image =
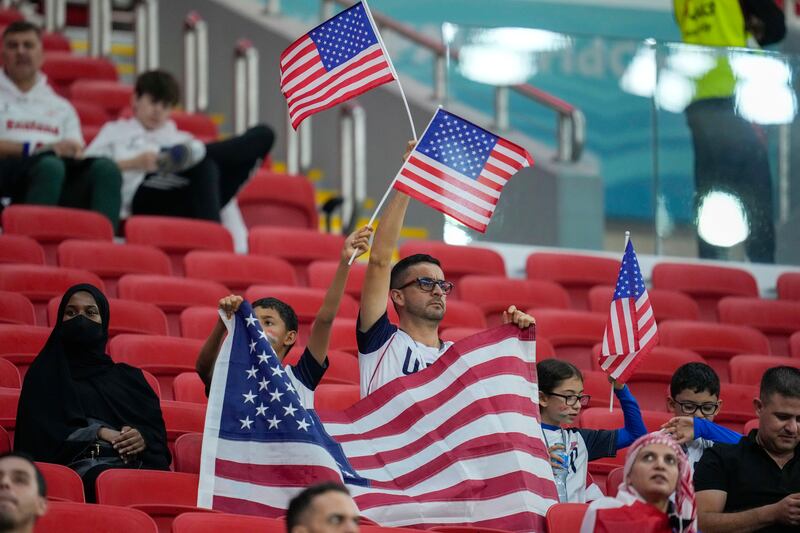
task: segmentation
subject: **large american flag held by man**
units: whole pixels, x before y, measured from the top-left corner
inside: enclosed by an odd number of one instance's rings
[[[287,100],[290,120],[295,129],[307,117],[317,112],[327,109],[380,85],[396,79],[392,66],[367,9],[361,1],[315,28],[289,46],[280,56],[281,90]]]
[[[617,282],[611,304],[599,360],[602,369],[620,383],[624,383],[633,372],[642,359],[658,342],[658,333],[653,311],[632,243],[629,239],[623,257]]]
[[[473,229],[484,233],[494,210],[504,186],[517,171],[534,163],[528,152],[519,146],[440,108],[395,178],[393,187],[452,217]]]
[[[303,407],[246,301],[232,319],[225,321],[229,331],[216,363],[209,399],[201,462],[198,505],[223,511],[275,517],[283,515],[290,498],[306,486],[326,480],[341,480],[349,487],[363,515],[387,526],[424,526],[468,523],[517,531],[545,531],[544,514],[557,498],[539,419],[534,331],[507,324],[458,342],[426,370],[390,382],[344,412],[314,412]]]

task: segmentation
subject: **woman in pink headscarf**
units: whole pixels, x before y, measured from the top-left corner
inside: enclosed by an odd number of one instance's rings
[[[623,531],[639,533],[697,533],[695,501],[691,468],[681,447],[668,434],[657,432],[645,435],[636,440],[628,450],[622,482],[619,487],[617,496],[598,499],[591,503],[584,518],[580,533],[613,533]]]

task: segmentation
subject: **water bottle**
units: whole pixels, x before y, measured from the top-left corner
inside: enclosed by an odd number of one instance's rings
[[[568,502],[567,478],[569,466],[569,456],[566,452],[561,451],[556,452],[562,464],[559,466],[553,466],[553,473],[556,487],[559,501],[560,503],[564,503]]]
[[[167,147],[162,147],[157,157],[157,162],[158,172],[162,174],[180,172],[193,166],[199,162],[205,157],[206,151],[205,145],[198,140],[193,139],[188,142]]]

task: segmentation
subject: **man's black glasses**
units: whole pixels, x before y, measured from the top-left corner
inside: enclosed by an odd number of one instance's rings
[[[443,280],[437,280],[427,277],[420,277],[410,281],[396,289],[398,290],[406,288],[416,283],[421,290],[427,292],[432,292],[434,288],[437,284],[442,291],[446,296],[451,292],[454,287],[454,283]]]

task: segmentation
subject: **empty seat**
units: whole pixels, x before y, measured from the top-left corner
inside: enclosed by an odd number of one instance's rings
[[[580,533],[581,525],[585,514],[589,504],[581,503],[557,503],[549,508],[546,515],[547,531],[554,533]]]
[[[0,291],[0,323],[16,324],[35,325],[36,316],[34,307],[28,298],[21,294],[7,291]]]
[[[537,335],[550,341],[555,348],[557,357],[568,361],[574,364],[579,368],[587,370],[592,368],[592,347],[603,339],[607,318],[605,314],[566,310],[535,309],[526,311],[535,317]]]
[[[38,326],[18,325],[0,324],[0,356],[14,363],[23,378],[32,361],[43,347],[50,335],[51,328]]]
[[[6,26],[11,23],[17,21],[21,21],[25,19],[25,18],[22,12],[15,8],[0,8],[0,25]]]
[[[581,372],[583,377],[583,385],[584,389],[583,393],[591,396],[588,408],[598,407],[599,408],[608,408],[610,399],[610,390],[612,386],[608,380],[608,376],[605,372],[593,370],[585,370]],[[615,404],[618,408],[618,402],[615,401]]]
[[[511,279],[503,277],[496,277],[467,275],[459,281],[459,298],[471,302],[479,306],[485,314],[489,326],[502,324],[502,314],[512,303],[519,309],[538,309],[543,308],[568,309],[570,305],[569,296],[565,290],[556,283],[540,280],[533,280]]]
[[[212,281],[195,279],[179,278],[167,276],[128,274],[119,279],[118,292],[120,298],[155,304],[167,315],[170,333],[177,336],[180,332],[179,315],[182,310],[188,307],[200,305],[209,306],[216,306],[219,300],[230,292],[225,286]]]
[[[682,292],[665,289],[654,289],[648,289],[648,295],[657,323],[668,319],[699,320],[699,306],[692,298]],[[590,310],[594,312],[608,313],[613,296],[614,288],[605,286],[596,286],[589,290],[588,296]]]
[[[103,58],[74,55],[70,52],[62,51],[53,51],[45,54],[42,70],[47,76],[49,84],[60,94],[65,97],[69,97],[69,86],[78,79],[117,80],[118,76],[114,65],[110,60]]]
[[[5,429],[0,426],[0,453],[6,453],[12,450],[11,440],[9,434]]]
[[[456,283],[464,276],[470,274],[506,277],[506,273],[504,260],[499,253],[491,249],[478,246],[462,246],[446,244],[440,241],[413,240],[405,242],[399,249],[399,257],[403,258],[415,254],[428,254],[439,260],[446,279]],[[457,295],[459,289],[457,284],[455,290]]]
[[[652,283],[654,288],[661,288],[681,291],[691,296],[698,303],[702,319],[716,321],[716,306],[719,299],[725,296],[737,296],[758,297],[758,289],[756,281],[752,274],[742,269],[698,264],[660,263],[654,266],[652,273]]]
[[[128,243],[150,245],[161,249],[171,257],[174,274],[183,275],[183,256],[188,252],[194,250],[209,250],[229,252],[233,252],[233,240],[227,229],[219,223],[208,221],[173,217],[136,215],[127,219],[125,226],[125,233]]]
[[[208,399],[205,392],[205,386],[199,375],[194,371],[187,371],[176,375],[173,380],[173,392],[175,401],[186,402],[203,404],[207,404]]]
[[[793,334],[790,338],[789,342],[790,348],[790,353],[791,357],[800,358],[800,332],[798,332]]]
[[[800,302],[773,300],[757,298],[727,297],[718,301],[718,313],[720,322],[730,324],[738,324],[750,326],[762,332],[768,337],[772,354],[783,356],[789,356],[789,346],[788,341],[791,334],[800,330]]]
[[[72,101],[71,103],[77,114],[82,128],[88,126],[92,126],[96,127],[98,132],[104,124],[110,120],[108,113],[100,106],[90,101]]]
[[[109,332],[109,337],[113,337],[119,334],[130,333],[152,335],[168,335],[168,324],[166,315],[157,306],[148,303],[110,298],[108,300],[110,313]],[[49,324],[54,327],[58,319],[57,313],[61,298],[56,297],[50,300],[48,308]]]
[[[339,261],[313,261],[307,266],[308,282],[309,287],[326,289],[330,286],[339,265]],[[345,287],[345,293],[358,300],[360,299],[361,292],[367,267],[366,263],[355,262],[350,267],[349,273]]]
[[[184,309],[179,316],[181,336],[185,338],[198,339],[206,339],[213,329],[215,324],[219,318],[217,307],[205,306],[195,306]]]
[[[261,171],[251,178],[237,195],[237,201],[244,220],[248,228],[260,226],[275,226],[304,228],[316,230],[319,224],[316,206],[314,188],[310,181],[304,176],[273,174],[267,171]]]
[[[624,467],[620,467],[615,469],[610,472],[606,480],[606,495],[610,497],[615,497],[618,491],[619,486],[622,482],[624,477]]]
[[[743,432],[744,424],[756,416],[753,403],[754,398],[758,397],[759,393],[759,387],[754,385],[750,385],[727,383],[721,383],[720,399],[723,401],[720,411],[715,417],[714,422],[725,426],[737,432]]]
[[[711,367],[716,371],[722,381],[729,382],[728,369],[728,361],[732,356],[740,354],[770,354],[769,341],[763,334],[756,330],[747,326],[735,326],[727,324],[716,324],[704,322],[668,321],[659,325],[659,338],[662,345],[691,350],[703,356]]]
[[[217,533],[221,531],[247,531],[263,533],[284,533],[286,529],[285,521],[280,519],[219,513],[185,513],[176,517],[172,525],[172,533]]]
[[[339,411],[347,409],[359,401],[360,397],[360,392],[359,385],[339,384],[319,384],[315,390],[314,399],[315,410],[334,410]]]
[[[729,363],[731,382],[735,384],[742,384],[746,385],[759,386],[762,376],[767,369],[779,366],[788,366],[800,368],[800,359],[785,357],[757,355],[737,355],[730,359]]]
[[[356,320],[352,319],[336,318],[332,324],[329,345],[330,349],[349,353],[356,356],[358,352],[356,337]]]
[[[614,259],[589,255],[547,252],[536,252],[528,256],[526,263],[526,274],[528,279],[538,279],[556,282],[566,289],[570,296],[572,307],[576,309],[588,309],[587,293],[590,288],[597,285],[611,286],[615,285],[619,272],[620,262]]]
[[[219,134],[217,126],[208,115],[201,113],[191,113],[180,111],[172,111],[170,117],[175,123],[178,130],[189,132],[204,143],[212,142],[218,140]]]
[[[281,285],[292,286],[297,285],[297,278],[294,268],[285,260],[275,257],[251,255],[244,255],[226,252],[200,251],[191,251],[184,258],[184,272],[187,277],[217,281],[239,293],[254,284]]]
[[[99,475],[96,482],[98,504],[124,506],[143,511],[152,517],[158,526],[159,532],[170,532],[173,519],[184,512],[199,512],[208,510],[196,507],[197,499],[198,475],[186,473],[141,469],[137,470],[119,469],[109,469]]]
[[[36,323],[43,325],[47,323],[47,302],[54,297],[61,297],[68,288],[79,283],[89,283],[104,291],[104,285],[102,281],[97,275],[83,270],[33,265],[0,264],[0,290],[20,293],[27,297],[34,305],[36,312]]]
[[[203,433],[186,433],[177,438],[174,444],[174,467],[176,472],[182,472],[194,474],[199,474],[203,437]]]
[[[306,284],[308,279],[307,272],[308,263],[318,260],[338,260],[345,240],[344,236],[322,233],[315,230],[298,228],[258,227],[249,231],[248,241],[250,254],[265,255],[272,255],[289,261],[294,267],[298,275],[298,279],[301,284]]]
[[[591,429],[615,429],[624,427],[624,417],[621,409],[615,408],[613,412],[609,412],[607,408],[588,408],[580,412],[580,422],[579,427]],[[675,415],[665,412],[642,410],[642,417],[646,428],[649,432],[658,431],[664,423],[671,419]],[[617,401],[614,405],[618,405]]]
[[[20,392],[20,388],[16,388],[0,387],[0,424],[6,431],[13,443]]]
[[[83,483],[80,477],[75,471],[68,467],[63,465],[43,462],[36,462],[36,465],[45,479],[47,488],[47,496],[48,500],[62,501],[68,501],[81,503],[85,502]]]
[[[133,86],[115,81],[107,80],[85,79],[78,79],[69,88],[70,98],[73,103],[78,102],[89,102],[100,107],[113,118],[118,117],[121,112],[126,108],[131,105],[131,98],[134,92]]]
[[[156,395],[160,400],[162,397],[160,385],[158,379],[154,375],[149,372],[145,370],[140,369],[146,381]]]
[[[62,241],[68,239],[111,241],[114,235],[113,227],[107,217],[92,211],[62,207],[23,205],[11,205],[2,211],[2,222],[4,233],[26,235],[38,241],[44,247],[47,264],[56,264],[56,246]]]
[[[749,420],[745,424],[742,433],[744,435],[749,435],[751,431],[758,428],[760,422],[758,418]]]
[[[204,429],[206,409],[205,405],[187,402],[182,402],[166,400],[161,400],[161,409],[166,428],[168,444],[170,451],[174,453],[174,444],[177,438],[186,433],[202,433]]]
[[[776,287],[778,298],[785,300],[796,300],[800,301],[800,272],[784,272],[777,278],[777,287]]]
[[[442,320],[439,325],[440,329],[452,327],[468,327],[482,329],[487,329],[487,321],[480,307],[472,302],[456,300],[451,300],[446,303],[446,312]]]
[[[21,385],[20,373],[14,364],[8,360],[0,358],[0,387],[7,388],[12,388],[19,389]]]
[[[327,355],[329,365],[323,377],[321,383],[326,384],[348,384],[359,385],[359,368],[358,359],[349,353],[331,349]]]
[[[117,282],[122,275],[135,273],[146,274],[171,275],[170,259],[164,252],[152,246],[131,244],[118,244],[109,242],[68,240],[59,245],[57,251],[59,265],[64,267],[81,268],[94,273],[101,277],[106,285],[107,296],[112,298],[117,296]]]
[[[36,522],[35,529],[36,533],[56,533],[93,531],[98,532],[131,533],[158,533],[158,527],[151,517],[139,510],[125,507],[56,501],[48,504],[47,513]]]
[[[21,235],[4,234],[0,234],[0,264],[11,263],[34,264],[41,265],[45,264],[45,255],[44,250],[40,244],[35,240],[29,237]]]
[[[41,36],[42,40],[43,50],[46,52],[71,52],[71,47],[69,39],[63,34],[55,32],[42,32]]]

